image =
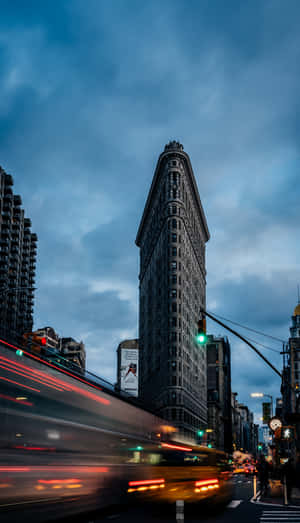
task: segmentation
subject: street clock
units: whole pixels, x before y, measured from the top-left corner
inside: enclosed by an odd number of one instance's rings
[[[275,417],[274,417],[269,420],[269,428],[274,432],[278,429],[282,427],[282,422],[279,418]]]

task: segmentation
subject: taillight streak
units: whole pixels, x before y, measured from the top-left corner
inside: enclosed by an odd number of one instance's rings
[[[59,483],[64,484],[77,483],[81,480],[77,479],[71,478],[69,479],[58,479],[46,480],[40,479],[39,478],[38,483],[47,484],[55,484]]]
[[[196,481],[195,484],[196,487],[211,485],[220,483],[219,482],[218,479],[210,479],[208,480],[204,480]]]
[[[0,365],[0,367],[15,373],[33,380],[37,382],[60,391],[66,390],[76,392],[81,395],[105,405],[109,405],[111,403],[108,399],[98,396],[92,392],[81,389],[75,385],[64,382],[62,380],[56,379],[47,374],[15,362],[12,363],[9,359],[0,356],[0,361],[2,365],[6,365],[6,367]],[[91,384],[67,372],[63,371],[66,374],[68,374],[72,377],[88,385],[92,385]],[[56,369],[61,370],[56,367],[52,365],[47,363],[47,364]],[[19,372],[16,371],[14,367],[17,367]],[[100,388],[92,386],[100,391]],[[34,357],[37,359],[45,363],[38,358]],[[24,353],[29,354],[24,351]],[[34,376],[31,375],[34,373]]]
[[[166,481],[162,478],[160,479],[153,479],[145,480],[131,481],[127,484],[130,486],[140,486],[154,484],[161,484],[165,482]]]
[[[60,388],[62,387],[57,387],[51,384],[50,384],[43,380],[37,378],[31,375],[26,374],[24,371],[21,372],[9,367],[9,366],[0,365],[0,368],[26,378],[31,380],[59,391],[61,392],[65,389]]]
[[[22,387],[23,388],[27,388],[25,389],[31,390],[35,392],[40,392],[40,390],[34,388],[27,385],[22,384],[14,381],[7,378],[3,377],[0,376],[0,380],[3,380],[8,382]]]
[[[104,467],[72,466],[61,467],[53,466],[34,466],[26,467],[10,466],[6,465],[4,466],[0,466],[0,472],[29,472],[27,471],[36,472],[50,472],[63,473],[70,472],[78,474],[81,473],[98,473],[100,472],[105,473],[109,471],[109,467]]]
[[[46,365],[51,367],[61,372],[70,376],[75,379],[84,383],[96,389],[101,391],[103,389],[102,388],[91,383],[65,370],[42,359],[22,349],[23,353],[33,359],[41,362]],[[13,345],[1,339],[0,338],[0,342],[7,346],[19,351],[19,347]]]
[[[33,406],[33,403],[23,400],[18,400],[10,396],[4,395],[5,394],[0,394],[0,397],[3,399],[14,402],[20,404],[22,404],[28,406]]]
[[[178,446],[176,445],[164,443],[161,443],[161,446],[167,448],[178,450],[184,451],[188,451],[189,452],[193,450],[192,448]]]
[[[13,362],[10,360],[1,356],[0,357],[0,364],[8,366],[13,368],[13,369],[17,368],[21,372],[29,374],[30,378],[35,378],[44,381],[48,384],[50,382],[54,386],[61,388],[71,389],[72,387],[46,373],[34,369],[26,366],[19,363]]]

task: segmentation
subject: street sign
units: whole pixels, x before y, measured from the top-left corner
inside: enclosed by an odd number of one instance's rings
[[[268,424],[269,421],[271,416],[271,403],[269,402],[265,402],[263,403],[262,404],[263,422],[263,423]]]

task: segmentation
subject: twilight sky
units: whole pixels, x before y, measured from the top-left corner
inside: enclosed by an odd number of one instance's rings
[[[50,325],[61,335],[83,340],[86,344],[88,368],[114,382],[116,369],[115,349],[122,339],[137,336],[139,253],[134,241],[159,154],[170,139],[180,140],[191,159],[211,236],[207,246],[207,310],[284,340],[288,339],[290,318],[297,301],[297,285],[300,281],[299,206],[300,64],[299,0],[262,0],[150,0],[78,0],[53,2],[0,0],[0,165],[14,177],[16,193],[21,194],[26,215],[32,219],[32,231],[38,234],[38,254],[35,328]],[[250,391],[260,391],[279,396],[280,380],[251,350],[231,336],[233,389],[260,417],[260,400],[249,400]],[[281,370],[281,342],[239,329],[244,334],[274,349],[259,348]],[[209,321],[209,333],[227,334]]]

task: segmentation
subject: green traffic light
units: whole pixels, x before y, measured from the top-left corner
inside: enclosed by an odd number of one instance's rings
[[[204,344],[206,342],[206,338],[205,334],[201,333],[197,335],[196,338],[197,343],[202,344]]]
[[[208,448],[212,448],[212,444],[210,442],[207,446]]]
[[[21,356],[23,355],[23,351],[19,349],[17,350],[16,351],[16,355]]]
[[[198,436],[202,437],[204,433],[204,431],[202,430],[198,430],[197,433]]]

